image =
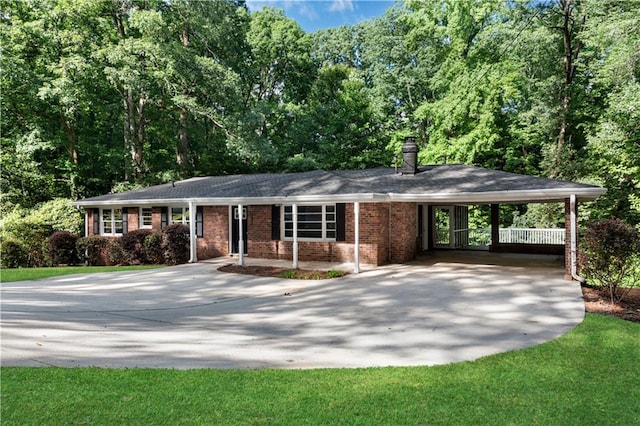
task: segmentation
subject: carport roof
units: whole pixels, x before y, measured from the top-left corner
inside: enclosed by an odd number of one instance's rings
[[[457,164],[420,166],[416,175],[404,175],[391,168],[381,168],[357,170],[324,171],[320,170],[298,173],[256,174],[200,177],[119,193],[114,193],[75,201],[72,205],[88,207],[127,205],[152,205],[193,203],[213,205],[324,202],[352,202],[410,201],[430,203],[455,203],[546,202],[561,201],[573,195],[582,200],[592,200],[605,193],[606,189],[591,185],[510,173]]]

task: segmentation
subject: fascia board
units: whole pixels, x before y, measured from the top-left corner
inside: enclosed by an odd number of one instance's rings
[[[595,187],[593,188],[569,188],[538,190],[529,190],[507,191],[445,193],[419,194],[403,194],[389,193],[389,201],[410,202],[443,203],[475,203],[508,202],[518,203],[535,202],[558,202],[564,200],[572,195],[583,201],[594,200],[608,191],[604,188]]]
[[[384,194],[367,193],[365,194],[314,195],[292,196],[264,197],[243,197],[221,198],[210,198],[206,197],[192,198],[150,199],[142,199],[138,200],[134,199],[125,200],[119,199],[90,201],[92,200],[80,200],[69,203],[71,206],[82,207],[125,206],[160,206],[183,205],[187,204],[191,202],[197,205],[259,205],[303,203],[325,203],[348,202],[371,202],[386,201],[388,197]]]

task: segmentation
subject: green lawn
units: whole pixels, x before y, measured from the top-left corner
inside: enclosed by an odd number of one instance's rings
[[[90,266],[88,267],[82,266],[53,267],[33,268],[0,269],[0,282],[9,282],[33,280],[58,276],[76,274],[107,272],[113,272],[135,270],[158,268],[164,265],[138,265],[136,266]]]
[[[573,331],[557,340],[531,348],[487,357],[477,361],[431,367],[304,370],[177,370],[73,368],[2,368],[2,425],[79,424],[379,424],[512,424],[567,425],[638,424],[640,410],[640,324],[602,316],[588,314],[584,322]]]

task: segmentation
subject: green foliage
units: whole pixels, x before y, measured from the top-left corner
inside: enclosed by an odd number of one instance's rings
[[[108,253],[109,265],[128,265],[128,258],[122,246],[121,242],[121,238],[117,238],[113,239],[110,239],[108,243]]]
[[[162,245],[162,240],[163,238],[161,233],[153,232],[146,236],[143,243],[145,252],[147,256],[147,262],[154,264],[160,264],[164,263],[164,257]]]
[[[182,264],[187,262],[189,258],[189,254],[190,232],[188,226],[181,224],[173,224],[166,227],[162,230],[162,246],[164,259],[167,264],[172,265]]]
[[[280,277],[286,279],[291,279],[295,278],[296,274],[296,271],[292,269],[290,269],[281,272]]]
[[[19,268],[28,266],[28,257],[27,250],[17,241],[10,238],[3,238],[0,241],[0,264],[1,268]]]
[[[83,256],[88,266],[102,266],[107,265],[108,259],[109,239],[98,235],[93,235],[88,237],[79,238],[77,245],[79,254]]]
[[[581,273],[587,278],[590,284],[609,288],[612,303],[623,299],[631,288],[640,285],[640,277],[637,265],[640,260],[640,232],[620,219],[615,218],[591,222],[581,239],[581,247],[579,259]]]
[[[384,16],[360,24],[306,34],[295,21],[271,6],[251,14],[242,0],[166,1],[26,0],[5,2],[0,23],[1,60],[0,177],[3,229],[49,200],[74,199],[201,175],[391,166],[403,135],[417,135],[422,163],[459,162],[532,175],[557,176],[602,185],[609,190],[591,209],[591,218],[621,217],[633,224],[640,224],[640,153],[638,60],[640,2],[575,1],[565,10],[562,2],[439,0],[397,2]],[[81,215],[65,211],[60,200],[28,221],[53,225],[53,229],[81,233]],[[573,41],[567,53],[563,40],[565,34]],[[564,63],[568,53],[572,63],[567,70]],[[519,218],[534,223],[538,217]]]
[[[147,263],[149,257],[147,254],[145,244],[145,240],[151,233],[151,231],[146,229],[139,229],[127,233],[119,239],[127,264],[142,264]]]
[[[52,265],[56,266],[61,264],[74,265],[78,263],[78,257],[77,244],[78,236],[67,231],[58,231],[49,236],[48,245],[49,253],[51,257]]]
[[[6,269],[2,268],[0,280],[2,283],[32,280],[78,274],[87,274],[96,273],[113,272],[152,269],[160,266],[145,265],[143,266],[64,266],[54,267],[32,268]]]

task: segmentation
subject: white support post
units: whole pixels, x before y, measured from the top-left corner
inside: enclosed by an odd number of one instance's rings
[[[577,199],[575,194],[571,194],[570,197],[570,251],[571,273],[572,278],[584,284],[585,279],[577,274]]]
[[[360,273],[359,258],[359,224],[360,206],[360,202],[354,202],[354,273]]]
[[[243,205],[239,203],[237,212],[239,225],[239,238],[238,244],[239,252],[238,261],[238,265],[243,266],[244,264],[244,248],[243,231],[244,233],[243,224]]]
[[[292,207],[293,231],[293,269],[298,269],[298,217],[297,204],[293,204]]]
[[[189,218],[190,240],[190,256],[189,263],[193,263],[197,262],[197,246],[196,221],[196,208],[193,202],[189,202]]]

